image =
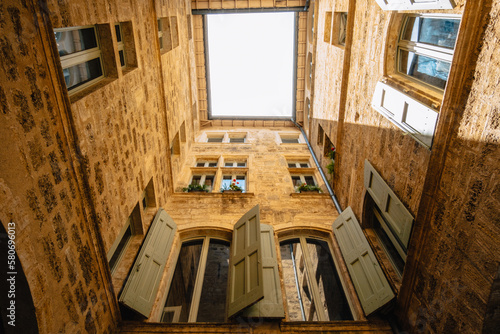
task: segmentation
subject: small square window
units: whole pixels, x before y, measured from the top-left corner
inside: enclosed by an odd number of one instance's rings
[[[299,134],[280,134],[281,140],[282,143],[287,144],[292,144],[299,143]]]
[[[232,174],[234,175],[223,175],[223,179],[221,185],[221,191],[224,190],[231,190],[230,186],[232,185],[236,187],[240,188],[243,193],[246,191],[246,176],[244,175],[238,175]],[[231,189],[233,190],[237,190],[239,189]]]
[[[245,143],[245,137],[230,137],[229,140],[230,143]]]
[[[217,167],[217,161],[215,160],[198,160],[196,164],[196,167]]]
[[[291,161],[293,162],[288,162],[288,167],[291,168],[310,168],[310,166],[308,162],[306,161]]]
[[[208,192],[211,192],[213,189],[215,179],[215,175],[211,174],[213,175],[201,174],[203,175],[193,175],[191,182],[191,185],[198,185],[202,186],[205,185]]]
[[[222,136],[211,136],[207,138],[207,142],[212,143],[222,143],[223,141],[224,136],[220,135]]]
[[[311,175],[292,175],[292,182],[294,186],[294,187],[298,187],[304,184],[311,186],[316,186],[317,184],[314,177]]]
[[[246,167],[246,162],[244,161],[227,161],[224,163],[224,167]]]

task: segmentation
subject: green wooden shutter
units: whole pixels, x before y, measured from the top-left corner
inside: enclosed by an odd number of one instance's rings
[[[132,309],[147,317],[149,317],[158,289],[159,285],[167,259],[171,249],[177,227],[171,217],[161,208],[160,208],[151,226],[142,246],[119,300],[121,302]]]
[[[343,211],[335,221],[332,227],[348,269],[350,275],[362,306],[366,315],[370,314],[391,300],[395,296],[386,278],[383,273],[375,256],[369,245],[367,240],[351,208],[349,207]]]
[[[255,303],[264,297],[262,266],[262,255],[260,225],[259,206],[257,205],[244,215],[234,226],[229,269],[228,294],[228,317],[230,317],[247,307]]]
[[[364,185],[367,190],[377,205],[390,226],[389,226],[393,233],[399,240],[406,249],[408,245],[409,240],[414,218],[394,193],[390,187],[386,184],[382,178],[370,163],[365,159],[364,178]]]
[[[273,228],[269,225],[265,224],[260,224],[261,234],[262,255],[264,290],[264,298],[255,304],[245,309],[241,314],[242,316],[249,317],[285,318],[281,287],[277,259]]]

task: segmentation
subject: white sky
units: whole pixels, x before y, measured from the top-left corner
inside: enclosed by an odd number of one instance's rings
[[[250,116],[254,117],[265,116],[271,117],[282,116],[292,117],[293,90],[294,13],[215,14],[208,15],[208,36],[212,116]]]

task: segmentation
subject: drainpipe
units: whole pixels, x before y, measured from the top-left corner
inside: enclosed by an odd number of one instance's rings
[[[332,189],[329,184],[325,174],[324,173],[314,152],[305,133],[303,129],[300,125],[296,123],[294,119],[292,118],[291,120],[300,131],[301,131],[304,138],[318,170],[325,184],[329,194],[336,208],[339,213],[339,215],[342,211],[341,207]]]

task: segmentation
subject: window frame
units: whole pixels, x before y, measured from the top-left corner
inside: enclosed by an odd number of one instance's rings
[[[247,166],[247,161],[239,160],[227,160],[229,161],[224,161],[224,166],[222,167],[229,168],[246,168]],[[244,164],[244,166],[238,166],[238,164]],[[227,164],[231,164],[231,166],[227,166]]]
[[[236,182],[238,182],[238,180],[242,180],[237,178],[239,177],[243,177],[245,187],[243,188],[242,189],[242,193],[243,193],[247,192],[248,186],[248,182],[247,178],[246,171],[242,171],[226,172],[222,171],[221,181],[220,185],[221,189],[223,186],[224,180],[228,180],[223,177],[231,176],[230,177],[230,183],[232,183],[235,178]]]
[[[424,43],[420,42],[415,42],[402,39],[404,33],[408,25],[410,17],[414,17],[440,19],[457,19],[461,22],[461,15],[455,14],[421,13],[409,13],[411,14],[406,14],[402,17],[396,41],[396,51],[393,72],[402,76],[406,79],[424,86],[439,92],[442,94],[445,88],[438,87],[400,71],[401,65],[401,51],[411,52],[418,56],[421,56],[447,62],[451,65],[452,63],[455,50],[455,47],[452,49]]]
[[[305,177],[311,176],[313,179],[314,186],[319,186],[313,173],[305,173],[301,174],[297,173],[292,173],[291,176],[291,178],[294,189],[298,188],[301,185],[305,183],[305,184],[310,185],[305,181]],[[298,185],[295,185],[293,181],[293,177],[298,177],[296,176],[300,177],[300,180],[301,184],[297,186]]]
[[[124,38],[122,26],[122,22],[119,22],[114,24],[115,30],[116,33],[117,26],[120,34],[120,40],[118,40],[118,36],[116,36],[118,55],[118,59],[120,63],[120,67],[123,69],[127,67],[127,62],[125,48]],[[121,60],[120,53],[121,51],[123,55],[123,64],[121,64]]]
[[[218,166],[218,160],[216,159],[197,159],[197,160],[194,167],[199,168],[217,168]],[[210,166],[210,164],[212,164],[215,163],[215,166]],[[198,166],[199,164],[203,164],[203,166]]]
[[[202,246],[198,268],[196,275],[193,293],[191,297],[191,303],[187,323],[196,323],[202,291],[206,269],[209,248],[211,239],[228,244],[229,248],[231,247],[231,240],[219,234],[215,235],[211,233],[206,233],[205,235],[195,236],[184,238],[180,241],[178,252],[176,252],[176,261],[172,265],[172,269],[168,285],[166,290],[165,297],[160,315],[160,322],[166,324],[179,323],[178,321],[168,322],[162,322],[163,317],[168,307],[164,306],[167,302],[179,258],[181,248],[185,243],[202,240]],[[228,255],[228,262],[230,257],[230,252]],[[225,320],[227,323],[227,318],[225,314]]]
[[[193,180],[196,176],[200,176],[200,181],[198,184],[202,186],[205,185],[206,180],[207,176],[211,176],[213,177],[213,181],[211,186],[207,186],[208,192],[213,192],[215,188],[216,177],[216,173],[214,172],[209,172],[205,173],[193,173],[193,175],[191,177],[189,184],[193,184]]]
[[[308,244],[306,239],[311,239],[326,242],[328,247],[333,264],[333,268],[336,272],[340,282],[350,311],[352,316],[353,320],[337,320],[340,321],[356,321],[362,318],[356,306],[354,298],[356,294],[353,295],[351,289],[348,285],[348,281],[349,277],[345,274],[340,265],[334,251],[333,242],[331,235],[328,237],[323,236],[323,233],[319,231],[303,232],[296,234],[292,229],[291,231],[287,231],[285,235],[278,235],[278,240],[277,245],[279,254],[281,245],[298,239],[302,249],[306,248],[303,246]],[[286,315],[286,321],[290,321],[288,309],[288,301],[286,294],[285,286],[283,284],[283,291],[285,292],[284,301],[287,310]],[[300,323],[316,323],[323,320],[319,320],[319,311],[318,314],[318,321],[300,321]],[[282,262],[281,253],[279,258],[281,267],[283,266]],[[308,278],[310,270],[306,268],[307,274]],[[308,254],[308,250],[306,249],[306,253]],[[312,297],[317,298],[317,295]],[[281,269],[281,276],[283,273]],[[322,316],[324,319],[324,312]],[[323,308],[320,309],[324,311]]]
[[[101,44],[99,38],[98,30],[96,25],[86,25],[84,26],[80,26],[57,28],[54,29],[54,34],[60,32],[67,32],[84,29],[93,28],[94,35],[96,40],[97,46],[90,49],[80,51],[67,55],[60,56],[60,63],[63,71],[71,67],[79,65],[98,58],[102,75],[73,88],[66,87],[69,95],[72,95],[85,89],[95,84],[105,78],[106,74],[103,62],[101,48]]]

